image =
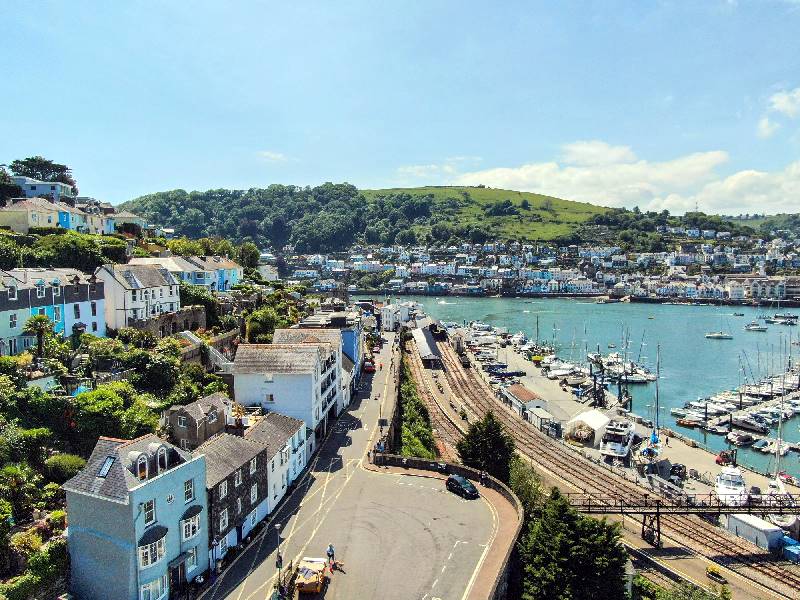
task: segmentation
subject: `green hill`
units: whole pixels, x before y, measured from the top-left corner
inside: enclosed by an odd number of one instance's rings
[[[314,188],[278,185],[247,190],[169,191],[146,195],[124,203],[121,208],[132,211],[188,237],[223,237],[237,243],[249,238],[262,246],[280,247],[291,242],[299,252],[344,250],[354,242],[379,244],[454,243],[464,240],[511,239],[527,241],[548,241],[575,234],[586,221],[610,209],[531,193],[476,187],[433,187],[360,190],[349,184],[326,184]]]

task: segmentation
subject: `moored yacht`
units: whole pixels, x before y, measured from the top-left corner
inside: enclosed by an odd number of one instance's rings
[[[748,495],[746,485],[740,469],[734,466],[725,466],[717,477],[715,483],[715,492],[718,498],[721,503],[730,506],[741,506],[747,503]]]
[[[606,429],[601,441],[600,450],[601,455],[610,457],[623,459],[627,458],[630,452],[634,437],[634,426],[630,421],[623,419],[613,419],[606,425]]]
[[[705,334],[705,338],[709,339],[728,340],[733,339],[733,336],[729,333],[721,331],[711,332]]]
[[[768,327],[759,323],[759,322],[754,320],[750,323],[744,326],[744,331],[759,332],[766,332],[768,329]]]

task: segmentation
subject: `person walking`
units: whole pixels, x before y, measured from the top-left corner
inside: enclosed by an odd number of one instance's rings
[[[326,552],[329,564],[332,571],[335,564],[335,550],[332,543],[328,545]]]

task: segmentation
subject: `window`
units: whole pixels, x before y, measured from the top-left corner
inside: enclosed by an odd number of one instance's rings
[[[54,306],[54,321],[56,322],[60,322],[61,320],[61,306]]]
[[[236,514],[240,514],[242,511],[242,499],[239,497],[238,499],[237,497]]]
[[[17,315],[15,314],[10,314],[9,319],[9,325],[10,329],[15,329],[17,326]]]
[[[198,535],[200,527],[200,516],[199,514],[186,520],[182,521],[182,540],[185,541],[189,540]]]
[[[274,398],[274,394],[273,394],[269,393],[271,394],[266,394],[266,396],[265,401],[269,403],[273,403],[275,402]]]
[[[90,306],[91,308],[91,316],[96,317],[97,315],[97,303],[92,301]]]
[[[76,304],[73,305],[74,309],[74,318],[76,319],[80,318],[80,305],[76,303]]]
[[[58,298],[61,294],[61,289],[60,284],[54,282],[53,287],[53,296]]]
[[[271,462],[271,472],[274,472],[275,462],[274,457]]]
[[[234,481],[235,487],[238,487],[242,482],[242,473],[241,469],[237,469],[235,473],[235,477]]]
[[[218,492],[218,496],[220,500],[224,499],[227,495],[227,480],[223,480],[219,485]]]
[[[147,457],[143,455],[140,455],[137,461],[137,475],[139,480],[143,480],[147,479],[148,473],[148,466]]]
[[[257,512],[258,511],[254,510],[249,514],[249,522],[251,527],[254,527],[256,524],[257,516]]]
[[[187,424],[187,420],[185,416],[178,416],[177,423],[178,421],[178,426],[182,428],[186,428]]]
[[[227,537],[225,537],[220,540],[219,547],[219,551],[218,556],[224,555],[227,551],[228,547],[228,544]]]
[[[217,414],[216,410],[212,410],[208,413],[207,422],[210,424],[216,422],[217,418]]]
[[[155,506],[154,499],[151,499],[143,503],[144,524],[147,526],[155,522]]]
[[[165,556],[165,541],[166,537],[162,537],[161,539],[155,542],[139,547],[139,556],[140,568],[146,568],[160,561]],[[157,598],[158,596],[153,597]]]
[[[223,532],[227,529],[228,525],[228,509],[226,508],[220,513],[219,524],[219,532]]]
[[[99,471],[97,476],[102,478],[106,477],[115,460],[114,456],[108,456],[105,460]]]
[[[252,475],[256,473],[257,461],[257,457],[255,457],[251,459],[249,469],[249,473]]]
[[[45,296],[45,288],[43,284],[37,284],[36,286],[36,290],[37,298],[44,298]]]
[[[251,487],[250,494],[250,498],[251,504],[255,504],[257,500],[258,496],[258,493],[257,484],[253,484]]]
[[[185,481],[184,488],[184,495],[185,503],[193,502],[194,498],[194,491],[193,480],[192,479]]]
[[[273,485],[273,498],[277,498],[277,485],[275,482]]]
[[[166,471],[168,467],[168,458],[167,451],[165,447],[160,447],[157,452],[157,467],[159,475],[162,471]]]
[[[187,550],[187,555],[185,563],[187,573],[193,571],[197,566],[197,547]]]
[[[17,288],[13,286],[12,286],[8,288],[8,300],[16,300],[17,298]]]
[[[137,290],[132,290],[131,294],[131,298],[133,302],[137,301]]]
[[[164,575],[160,578],[141,586],[141,600],[160,600],[168,595],[168,579],[167,575]]]
[[[44,308],[39,308],[38,310],[38,314],[44,316],[46,316],[46,309]]]
[[[98,331],[98,326],[97,322],[92,322],[92,331],[94,332]]]

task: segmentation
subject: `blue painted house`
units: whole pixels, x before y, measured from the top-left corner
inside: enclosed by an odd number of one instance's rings
[[[213,273],[213,289],[217,291],[227,291],[240,282],[243,278],[243,268],[234,261],[222,256],[196,256],[192,257],[185,257],[187,261],[193,264],[201,271]]]
[[[103,437],[99,439],[84,469],[62,486],[66,492],[68,519],[68,544],[71,562],[70,592],[84,600],[164,600],[175,597],[194,579],[208,570],[208,507],[205,487],[206,473],[205,457],[184,451],[151,434],[132,440],[125,440]]]

